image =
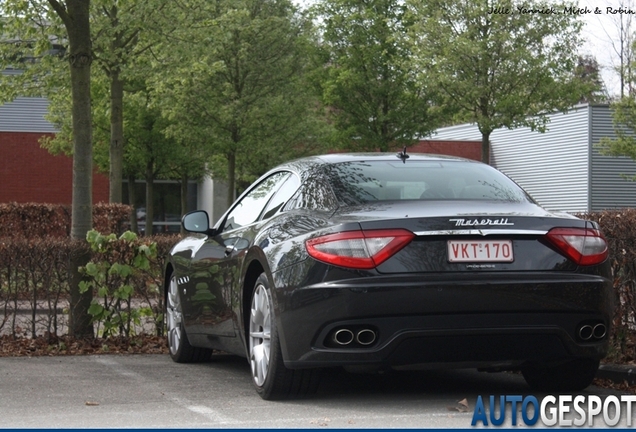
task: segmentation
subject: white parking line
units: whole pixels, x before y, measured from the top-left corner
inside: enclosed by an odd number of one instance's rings
[[[225,417],[212,408],[205,406],[197,405],[192,401],[182,398],[171,397],[170,395],[166,394],[169,400],[179,406],[192,412],[203,416],[216,424],[226,424],[235,423],[238,421]],[[146,378],[141,374],[134,372],[123,366],[117,361],[115,357],[109,356],[102,357],[98,356],[95,356],[90,359],[105,366],[106,366],[118,374],[129,378],[146,382]],[[163,392],[165,395],[165,390]]]
[[[123,376],[140,380],[144,380],[143,376],[124,367],[111,356],[109,357],[94,356],[90,358],[98,363],[102,364],[108,367],[117,373]]]
[[[177,405],[190,411],[203,416],[216,424],[224,425],[227,424],[236,423],[236,421],[220,414],[217,410],[206,406],[194,405],[193,402],[186,399],[171,397],[170,400]]]

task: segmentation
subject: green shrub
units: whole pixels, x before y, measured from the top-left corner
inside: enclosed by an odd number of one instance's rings
[[[118,237],[114,234],[103,235],[92,229],[87,235],[87,240],[93,253],[90,262],[80,269],[85,278],[80,284],[80,291],[84,292],[90,289],[94,291],[94,299],[88,311],[97,325],[97,334],[105,337],[117,335],[128,337],[135,333],[135,329],[142,326],[141,320],[147,315],[152,316],[152,306],[144,307],[140,303],[134,304],[136,297],[135,285],[143,283],[144,277],[150,269],[150,260],[156,258],[157,252],[156,244],[147,239],[139,240],[136,234],[128,231]],[[161,311],[158,316],[153,316],[155,322],[163,322]],[[154,299],[160,298],[159,287],[155,286],[153,291],[157,294]]]
[[[102,235],[93,231],[93,244],[97,241],[103,242],[102,247],[92,251],[91,264],[86,266],[97,280],[87,282],[94,291],[96,302],[103,310],[94,304],[91,310],[102,333],[123,335],[143,332],[161,336],[164,331],[163,317],[165,305],[162,293],[164,264],[167,251],[179,240],[178,236],[159,236],[138,238],[132,233],[125,234],[121,240],[114,235]],[[2,238],[0,242],[0,335],[25,336],[47,335],[53,338],[66,332],[69,292],[69,268],[71,254],[90,246],[85,242],[71,240],[67,238]]]

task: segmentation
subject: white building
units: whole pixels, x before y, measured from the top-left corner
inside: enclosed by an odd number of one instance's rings
[[[602,137],[616,138],[609,106],[582,104],[573,108],[566,113],[559,112],[548,116],[547,133],[532,131],[527,127],[515,129],[497,129],[491,135],[491,163],[518,183],[547,209],[571,212],[583,212],[617,208],[636,207],[636,183],[628,180],[622,176],[636,176],[636,162],[629,158],[604,156],[599,153],[597,145]],[[481,140],[481,134],[473,123],[437,129],[431,140]]]

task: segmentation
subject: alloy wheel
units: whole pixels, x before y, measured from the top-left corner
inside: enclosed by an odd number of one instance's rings
[[[250,361],[253,379],[257,386],[262,387],[267,377],[269,368],[271,355],[271,315],[269,294],[267,290],[262,284],[258,284],[254,292],[251,305],[249,329],[249,339]]]
[[[182,313],[180,301],[178,293],[178,285],[175,277],[171,277],[167,299],[167,320],[168,342],[170,351],[174,356],[181,346],[182,330],[181,321],[182,323]]]

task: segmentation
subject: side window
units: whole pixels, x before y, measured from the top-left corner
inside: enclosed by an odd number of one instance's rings
[[[300,185],[300,179],[295,175],[293,174],[288,177],[284,183],[269,202],[266,208],[262,219],[266,219],[274,215],[289,199],[296,191]]]
[[[257,220],[270,199],[276,192],[287,178],[291,175],[289,172],[278,172],[266,178],[239,201],[229,214],[224,225],[223,231],[231,230],[251,224]]]

